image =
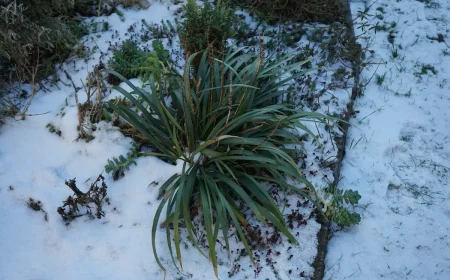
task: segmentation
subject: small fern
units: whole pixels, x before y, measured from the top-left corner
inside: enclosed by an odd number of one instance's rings
[[[351,212],[345,208],[345,204],[356,205],[359,201],[361,199],[361,195],[357,191],[351,190],[341,190],[336,187],[331,185],[325,189],[325,193],[332,195],[332,199],[327,203],[326,208],[325,215],[329,218],[333,220],[337,225],[342,226],[349,226],[357,224],[362,220],[359,214],[355,212]]]
[[[112,173],[113,179],[117,180],[125,175],[125,170],[129,170],[132,164],[136,165],[135,159],[140,156],[139,150],[139,146],[135,143],[133,143],[133,145],[125,158],[122,154],[118,158],[114,157],[112,159],[108,159],[105,168],[106,173]]]
[[[339,225],[344,227],[349,226],[356,224],[358,224],[361,220],[361,218],[359,214],[354,212],[350,212],[350,211],[343,207],[339,207],[334,211],[333,220],[335,223]]]

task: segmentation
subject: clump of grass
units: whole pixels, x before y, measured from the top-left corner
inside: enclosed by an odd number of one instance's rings
[[[427,35],[427,37],[429,40],[433,40],[438,42],[441,43],[446,43],[444,35],[442,33],[438,33],[436,36],[431,36]]]
[[[174,263],[182,268],[182,260],[180,244],[180,231],[182,222],[190,239],[199,252],[210,260],[217,276],[218,262],[215,250],[216,241],[219,237],[224,240],[226,250],[230,253],[228,229],[234,227],[250,259],[254,263],[252,251],[246,236],[247,226],[253,214],[262,224],[271,225],[290,240],[294,245],[298,243],[288,229],[283,216],[274,200],[269,194],[267,186],[275,186],[288,192],[301,195],[320,206],[314,186],[306,180],[293,159],[298,150],[286,148],[286,144],[302,146],[295,129],[303,130],[315,137],[301,122],[308,121],[326,122],[335,120],[320,114],[295,110],[291,104],[281,101],[279,97],[290,94],[289,90],[281,90],[292,80],[307,73],[308,69],[295,75],[290,74],[293,69],[301,69],[303,62],[285,66],[294,57],[285,57],[278,60],[264,59],[264,55],[239,55],[243,48],[227,52],[222,60],[210,57],[209,52],[193,55],[187,60],[183,75],[176,74],[165,76],[160,80],[150,79],[151,93],[135,86],[118,73],[111,72],[132,87],[132,92],[116,87],[133,106],[109,103],[114,110],[141,133],[154,148],[151,154],[162,158],[169,162],[183,161],[182,171],[169,179],[160,187],[161,203],[155,215],[152,230],[153,253],[159,266],[165,271],[156,250],[156,235],[161,221],[167,235],[167,244]],[[197,239],[199,227],[206,232],[207,249],[205,253]],[[191,66],[199,55],[198,70],[192,74]],[[242,209],[244,204],[251,210],[248,214]]]
[[[435,75],[438,73],[434,66],[430,64],[424,64],[421,66],[421,70],[420,74],[423,75],[429,74],[427,73],[430,72]]]
[[[66,0],[57,1],[45,0],[32,1],[30,0],[8,1],[2,0],[0,3],[0,60],[6,63],[7,75],[10,71],[21,72],[16,75],[24,76],[28,76],[29,74],[26,68],[37,63],[34,61],[39,58],[39,64],[48,63],[52,64],[63,59],[69,55],[73,44],[77,42],[79,36],[84,35],[83,32],[74,21],[63,20],[64,17],[70,18],[76,6],[76,1]],[[49,72],[43,72],[44,68],[40,66],[41,72],[40,76],[45,76]]]
[[[399,57],[399,48],[397,47],[394,46],[396,45],[392,45],[390,46],[389,47],[391,52],[391,56],[394,60],[395,59]]]
[[[71,54],[73,45],[77,42],[80,37],[86,34],[87,30],[74,15],[79,12],[80,7],[86,7],[93,3],[93,0],[63,0],[59,1],[45,0],[18,0],[12,1],[0,0],[0,92],[0,100],[0,114],[4,116],[18,113],[20,110],[23,118],[36,92],[35,84],[44,78],[53,73],[55,64],[61,62]],[[11,101],[10,95],[22,95],[22,83],[29,83],[33,86],[29,101],[24,108],[21,108],[20,104]]]
[[[233,25],[234,19],[234,11],[227,5],[220,1],[213,5],[207,1],[204,2],[203,7],[198,6],[195,0],[189,0],[185,6],[184,20],[179,27],[179,34],[181,42],[187,57],[188,57],[192,54],[205,50],[209,48],[211,53],[215,57],[222,57],[226,48],[226,40],[232,37],[234,33]],[[196,69],[199,62],[199,57],[194,61],[193,65]]]
[[[380,75],[376,74],[376,81],[377,85],[381,86],[384,82],[386,75],[386,73],[382,74],[384,75]]]
[[[411,97],[412,95],[412,89],[409,89],[408,92],[405,93],[405,97]]]
[[[109,30],[109,23],[105,21],[104,23],[103,21],[103,26],[102,31],[106,32],[107,31]]]

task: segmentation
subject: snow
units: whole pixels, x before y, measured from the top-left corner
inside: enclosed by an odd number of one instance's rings
[[[359,38],[359,42],[375,52],[367,58],[375,64],[363,71],[362,79],[369,82],[355,104],[356,115],[351,122],[339,188],[358,190],[363,197],[356,209],[362,216],[362,223],[348,229],[333,228],[333,236],[329,243],[325,279],[450,279],[450,110],[450,48],[445,40],[450,37],[448,12],[450,5],[449,1],[380,0],[373,2],[351,2],[353,16],[372,4],[370,13],[378,17],[369,18],[371,24],[380,23],[386,30],[367,30],[367,34]],[[105,174],[110,203],[103,206],[106,216],[100,220],[81,217],[67,225],[55,211],[72,192],[63,182],[76,177],[79,188],[84,191],[103,172],[107,159],[127,154],[133,142],[108,122],[99,122],[92,141],[77,140],[78,115],[74,97],[75,91],[65,73],[69,74],[76,87],[81,87],[88,74],[100,60],[106,64],[112,53],[110,47],[139,34],[128,31],[130,26],[140,27],[142,18],[149,24],[158,24],[163,20],[174,22],[179,5],[152,0],[149,9],[122,9],[123,17],[114,14],[86,20],[102,27],[102,22],[109,22],[109,31],[93,33],[82,39],[91,53],[87,59],[69,59],[58,72],[59,83],[47,86],[49,91],[41,90],[31,104],[25,121],[8,120],[0,130],[0,262],[0,279],[162,279],[164,275],[154,260],[151,242],[151,229],[154,214],[159,204],[157,186],[182,169],[182,164],[171,165],[153,157],[139,157],[124,178],[114,182],[110,174]],[[220,279],[299,279],[304,271],[306,279],[313,274],[312,263],[317,252],[317,235],[320,225],[312,218],[292,231],[301,245],[293,246],[283,238],[281,243],[274,246],[272,254],[255,249],[261,272],[256,276],[248,257],[241,257],[242,244],[231,238],[232,254],[230,261],[222,247],[217,245]],[[331,135],[340,133],[335,126],[331,133],[311,122],[306,127],[319,134],[320,142],[304,141],[304,172],[309,180],[320,189],[333,181],[333,173],[322,163],[335,160],[337,151]],[[174,268],[169,254],[164,229],[158,229],[156,242],[158,254],[168,271],[167,279],[214,279],[213,266],[182,236],[183,275]],[[351,78],[347,85],[321,97],[317,111],[331,115],[342,113],[350,99]],[[290,196],[283,206],[285,216],[297,208],[304,217],[310,214],[311,206],[296,207],[299,197]],[[165,38],[164,43],[175,58],[180,56],[178,38],[171,43]],[[43,202],[43,211],[33,211],[27,204],[30,198]],[[318,78],[317,85],[330,83],[332,68],[327,75]],[[121,95],[110,88],[103,100],[111,100]],[[247,12],[240,12],[251,27],[257,26]],[[61,131],[61,136],[48,132],[47,123]],[[311,46],[304,35],[297,44]],[[87,98],[80,89],[77,95],[82,103]],[[361,35],[360,22],[355,21],[355,31]],[[379,85],[375,73],[381,76],[385,74],[383,83]],[[150,42],[140,42],[141,47],[151,48]],[[132,79],[133,84],[141,86],[140,79]],[[322,24],[304,28],[326,28]],[[305,105],[304,110],[314,110]],[[443,34],[443,42],[437,34]]]
[[[122,9],[124,21],[116,14],[87,20],[96,23],[109,22],[110,31],[92,33],[82,40],[92,54],[86,59],[69,59],[58,72],[59,82],[55,85],[46,85],[49,90],[38,92],[28,111],[31,115],[23,121],[9,120],[0,130],[0,251],[0,279],[162,279],[164,275],[154,260],[151,244],[151,229],[154,214],[159,204],[157,186],[182,169],[182,164],[170,165],[154,157],[137,158],[137,165],[132,167],[123,178],[115,182],[110,175],[105,174],[110,204],[105,204],[104,209],[106,216],[100,220],[81,217],[67,225],[55,211],[68,196],[74,194],[63,182],[76,177],[77,185],[84,192],[102,171],[108,158],[126,154],[132,145],[132,140],[123,136],[117,128],[106,122],[99,122],[92,141],[77,140],[78,116],[71,79],[79,89],[89,73],[100,60],[106,63],[111,55],[110,43],[114,45],[130,37],[128,27],[144,19],[150,24],[157,24],[164,20],[174,21],[173,14],[180,6],[153,0],[148,10]],[[313,273],[312,263],[317,251],[317,236],[320,226],[312,217],[305,225],[294,227],[293,232],[301,245],[294,246],[285,239],[274,247],[271,258],[273,266],[266,263],[267,253],[255,251],[261,260],[257,279],[290,279],[304,272],[307,277]],[[166,244],[165,230],[159,229],[156,241],[158,253],[163,263],[168,270],[167,279],[181,279],[185,274],[191,279],[214,279],[212,265],[186,240],[186,235],[182,235],[183,275],[174,269]],[[233,253],[230,262],[224,249],[217,245],[220,279],[242,279],[256,277],[248,257],[240,257],[243,246],[230,238]],[[309,216],[312,206],[296,207],[299,197],[292,196],[288,198],[283,214],[288,215],[292,209],[298,209],[302,215]],[[42,203],[43,211],[33,211],[27,204],[30,198]],[[61,136],[48,132],[48,123],[61,131]],[[109,100],[120,96],[116,91],[110,91],[103,100]],[[87,101],[82,89],[77,91],[80,102]],[[236,268],[237,264],[241,266],[230,278],[228,273]],[[133,84],[140,85],[139,79],[132,79]],[[313,165],[314,159],[308,159],[308,165]],[[317,148],[312,146],[305,149],[312,151]]]
[[[389,31],[369,31],[370,49],[376,51],[368,60],[379,63],[377,73],[386,76],[382,85],[377,85],[375,77],[365,88],[362,96],[357,99],[355,109],[360,111],[351,122],[339,189],[357,189],[363,197],[357,210],[362,214],[362,222],[353,228],[334,232],[329,244],[325,279],[450,279],[450,118],[450,88],[447,81],[450,76],[450,60],[448,43],[431,39],[441,33],[446,38],[450,36],[448,26],[450,1],[419,1],[410,0],[394,1],[381,0],[373,2],[351,2],[353,16],[373,3],[369,13],[382,15],[382,20],[372,19],[372,25],[377,21],[390,25],[393,21],[394,48],[398,48],[399,57],[393,57],[392,44],[388,42]],[[362,77],[368,80],[373,74],[375,67],[363,70]],[[422,72],[422,65],[431,65],[436,69],[436,75],[430,70]],[[359,24],[355,21],[355,31],[360,34]],[[362,140],[355,146],[350,146],[351,141]],[[363,46],[369,42],[360,40]]]

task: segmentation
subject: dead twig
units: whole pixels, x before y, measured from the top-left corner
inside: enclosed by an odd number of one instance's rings
[[[32,89],[30,98],[21,114],[21,119],[24,120],[26,115],[26,113],[31,105],[31,103],[35,96],[37,92],[36,87],[36,79],[39,68],[40,49],[37,46],[37,54],[36,65],[31,67],[31,69],[27,67],[25,67],[25,68],[31,77],[31,81],[30,81]]]

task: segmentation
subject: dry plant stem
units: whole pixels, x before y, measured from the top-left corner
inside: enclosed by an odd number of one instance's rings
[[[81,104],[80,105],[77,93],[76,91],[75,94],[75,99],[77,107],[78,114],[78,118],[79,126],[78,124],[79,130],[79,134],[78,139],[83,138],[85,137],[86,133],[84,132],[83,125],[84,119],[84,115]],[[90,98],[88,91],[86,91],[88,98],[87,102],[89,102]]]
[[[83,121],[83,118],[81,104],[79,102],[77,93],[75,93],[75,99],[77,107],[78,113],[78,120],[79,124],[80,132],[81,133]]]
[[[101,74],[98,70],[94,73],[96,73],[97,81],[97,89],[96,100],[97,104],[100,104],[101,102],[101,96],[102,82],[102,78]]]
[[[258,149],[269,139],[273,136],[278,129],[281,122],[284,118],[281,118],[278,122],[274,129],[271,132],[266,138],[263,142],[260,143],[257,147],[252,150],[252,151],[256,151]]]
[[[38,72],[39,66],[40,51],[38,47],[37,49],[37,54],[36,65],[31,67],[31,69],[25,67],[26,71],[27,70],[31,77],[31,81],[30,81],[32,89],[30,98],[21,114],[21,119],[24,120],[26,116],[26,114],[31,104],[31,103],[35,96],[37,92],[36,87],[36,77]]]
[[[329,138],[329,139],[332,145],[334,151],[336,151],[336,146],[335,148],[334,142],[332,138],[331,130],[331,128],[329,132],[328,130]]]
[[[75,92],[74,94],[77,107],[78,114],[79,130],[79,136],[77,140],[81,138],[84,138],[85,134],[83,130],[83,114],[81,105],[79,102],[78,96],[77,94],[78,88],[76,87],[74,82],[69,73],[65,70],[64,71],[64,72],[66,76],[71,82]],[[89,94],[86,90],[86,92],[88,95],[88,103],[90,98],[89,95]]]
[[[16,72],[16,76],[15,80],[12,76],[12,74],[10,74],[9,81],[9,88],[17,92],[17,94],[20,94],[20,92],[18,89],[22,90],[22,86],[24,79],[23,71],[17,71]],[[17,89],[15,88],[14,83],[17,82],[18,84]],[[17,64],[16,67],[19,70],[19,68]]]
[[[79,88],[76,87],[75,84],[72,79],[69,73],[65,70],[64,71],[64,72],[67,78],[68,79],[70,80],[75,91],[75,93],[78,92]]]
[[[87,96],[87,100],[86,103],[89,104],[90,104],[90,102],[91,96],[94,94],[91,94],[92,82],[91,74],[89,72],[88,75],[88,83],[87,88],[84,84],[82,80],[81,79],[82,84]]]
[[[87,100],[84,104],[80,104],[77,93],[75,93],[75,99],[77,107],[78,112],[79,130],[79,138],[90,138],[90,136],[85,132],[83,128],[83,124],[85,120],[89,122],[95,122],[98,118],[99,113],[101,114],[102,109],[103,105],[101,101],[101,91],[103,83],[102,81],[103,77],[99,71],[96,71],[92,73],[88,73],[88,82],[86,86],[81,80],[84,89],[87,96]],[[94,98],[95,95],[95,99],[92,103],[90,98]]]
[[[50,113],[50,111],[46,111],[48,112],[42,113],[30,114],[26,114],[26,116],[37,116],[44,115]]]
[[[16,83],[18,83],[17,89],[16,88],[14,85],[14,80],[12,76],[12,73],[10,73],[9,82],[9,89],[10,91],[15,93],[15,97],[9,97],[8,95],[4,96],[4,101],[7,102],[8,106],[11,108],[17,108],[17,106],[13,101],[12,99],[18,99],[21,92],[18,89],[22,89],[22,84],[23,80],[22,77],[19,72],[21,71],[16,71]],[[4,82],[2,81],[0,81],[0,82]]]
[[[101,13],[102,0],[100,0],[98,4],[98,17],[100,17]]]
[[[36,90],[36,86],[34,82],[35,82],[35,75],[33,75],[32,78],[31,85],[32,89],[30,98],[25,107],[22,113],[21,114],[21,119],[24,120],[27,112],[31,104],[31,103],[35,96],[37,91]]]

